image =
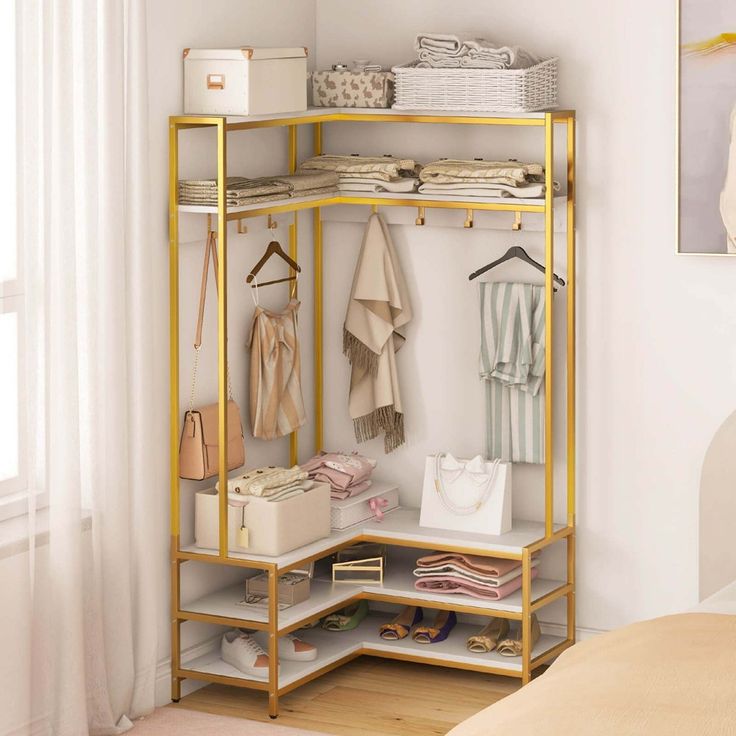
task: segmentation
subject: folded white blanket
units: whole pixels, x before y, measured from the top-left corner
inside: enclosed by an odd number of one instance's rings
[[[539,198],[544,196],[545,188],[544,184],[539,183],[522,186],[512,186],[503,184],[463,183],[450,183],[444,184],[424,183],[419,186],[418,192],[424,194],[439,194],[453,196],[470,196],[491,198],[496,197]]]
[[[414,192],[419,182],[418,178],[402,178],[391,181],[381,181],[364,178],[341,177],[338,184],[338,190],[343,191],[370,192],[374,193],[383,192],[406,193]]]
[[[541,58],[518,46],[500,46],[487,39],[465,35],[421,33],[416,37],[415,46],[419,61],[418,68],[461,68],[516,69],[528,68],[540,62]]]

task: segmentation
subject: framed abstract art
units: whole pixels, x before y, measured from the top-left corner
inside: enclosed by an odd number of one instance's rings
[[[678,0],[678,115],[678,253],[736,254],[736,0]]]

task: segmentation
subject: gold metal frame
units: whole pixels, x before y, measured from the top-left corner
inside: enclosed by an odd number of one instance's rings
[[[171,593],[172,701],[180,700],[182,679],[191,678],[268,692],[270,717],[277,717],[280,696],[361,655],[366,655],[428,663],[517,677],[526,685],[536,668],[552,659],[575,642],[575,466],[576,412],[575,187],[575,112],[559,111],[515,117],[489,117],[450,115],[370,113],[324,111],[289,117],[253,120],[208,116],[180,116],[169,118],[169,172],[170,356]],[[288,251],[296,261],[298,249],[298,210],[313,210],[314,286],[314,427],[316,451],[323,446],[323,271],[324,263],[321,207],[343,204],[417,208],[417,225],[425,225],[425,208],[466,210],[466,226],[472,226],[474,210],[509,211],[515,214],[514,226],[520,225],[522,212],[543,214],[545,223],[546,295],[546,447],[544,536],[517,551],[505,549],[489,552],[469,545],[445,544],[442,549],[522,561],[522,611],[492,611],[467,603],[452,606],[461,613],[491,615],[521,621],[523,642],[521,667],[517,670],[445,661],[398,651],[392,652],[362,647],[282,688],[278,681],[278,637],[347,605],[344,600],[282,628],[279,624],[277,588],[279,575],[360,541],[380,542],[394,546],[437,548],[409,539],[384,538],[379,534],[359,534],[320,552],[285,565],[229,555],[227,535],[227,496],[221,491],[219,501],[219,548],[217,554],[187,552],[180,549],[180,528],[178,448],[180,427],[179,386],[179,209],[178,202],[179,132],[184,130],[209,127],[216,129],[218,195],[217,228],[220,251],[218,278],[218,386],[219,472],[220,488],[227,489],[226,358],[227,332],[227,223],[235,220],[241,232],[243,219],[292,212]],[[481,203],[403,198],[337,196],[294,203],[284,202],[244,211],[228,211],[226,200],[227,133],[269,127],[287,127],[289,172],[297,170],[299,125],[313,125],[313,152],[322,153],[324,122],[354,122],[413,123],[540,127],[544,130],[546,189],[544,204]],[[566,127],[567,171],[567,258],[568,268],[566,329],[567,519],[563,528],[554,531],[553,421],[554,417],[553,280],[555,245],[553,183],[555,131],[558,124]],[[180,629],[184,621],[195,621],[267,631],[270,663],[268,683],[199,672],[181,666]],[[265,570],[268,574],[269,606],[267,622],[186,611],[180,606],[181,566],[189,561]],[[567,636],[560,644],[534,658],[530,646],[532,613],[560,598],[567,599]],[[567,547],[567,580],[556,589],[536,599],[531,594],[531,558],[535,552],[562,541]],[[408,605],[420,602],[420,597],[391,595],[372,591],[359,593],[349,600],[367,599]],[[290,437],[290,462],[295,463],[298,457],[298,438],[295,432]],[[421,600],[423,607],[440,608],[447,604]]]

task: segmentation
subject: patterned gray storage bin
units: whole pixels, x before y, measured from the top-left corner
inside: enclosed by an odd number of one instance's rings
[[[358,72],[338,70],[314,71],[312,77],[313,105],[328,107],[385,108],[392,106],[394,95],[394,76],[392,72]]]

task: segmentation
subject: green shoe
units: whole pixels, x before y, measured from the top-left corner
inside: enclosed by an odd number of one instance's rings
[[[322,628],[331,631],[346,631],[355,629],[366,617],[369,611],[368,601],[362,600],[355,604],[349,606],[341,611],[329,615],[324,618],[322,622]]]

